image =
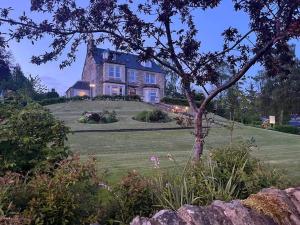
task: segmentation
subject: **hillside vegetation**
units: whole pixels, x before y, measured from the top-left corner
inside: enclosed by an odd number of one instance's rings
[[[124,174],[129,170],[136,169],[145,173],[149,172],[152,166],[149,158],[154,155],[159,157],[161,166],[170,166],[167,155],[172,154],[179,163],[184,164],[191,154],[194,140],[190,130],[173,130],[171,131],[113,132],[98,132],[76,133],[69,136],[69,143],[72,151],[81,153],[84,159],[91,154],[95,155],[98,159],[99,167],[108,169],[113,176],[112,179],[116,178]],[[146,123],[133,120],[132,117],[143,110],[150,110],[154,108],[148,104],[137,102],[126,102],[118,101],[114,102],[106,101],[82,101],[51,105],[47,107],[59,118],[65,121],[68,126],[73,130],[79,129],[82,130],[130,128],[173,127],[178,127],[174,121],[167,123]],[[300,164],[300,136],[245,126],[238,123],[233,132],[233,139],[236,141],[254,139],[259,149],[253,150],[253,154],[265,161],[279,168],[286,169],[290,177],[296,180],[300,178],[299,166]],[[81,124],[76,121],[83,111],[101,111],[104,110],[116,110],[119,122],[108,124]],[[230,131],[224,127],[214,126],[210,131],[209,135],[206,141],[206,149],[221,145],[228,144],[230,137]],[[223,120],[219,117],[216,117],[217,120]]]

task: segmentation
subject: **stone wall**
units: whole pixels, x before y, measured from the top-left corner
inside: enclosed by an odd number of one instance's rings
[[[300,187],[283,190],[280,190],[272,188],[264,189],[260,192],[258,194],[252,195],[246,200],[235,200],[230,202],[214,201],[211,205],[204,207],[186,205],[182,207],[176,212],[169,210],[163,210],[158,212],[151,218],[136,217],[131,223],[131,225],[300,225]]]

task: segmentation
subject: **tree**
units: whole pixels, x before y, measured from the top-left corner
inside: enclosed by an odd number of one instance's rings
[[[300,113],[300,61],[297,59],[295,64],[288,66],[291,73],[287,76],[284,74],[279,74],[274,77],[268,77],[265,72],[261,77],[262,81],[263,79],[261,92],[258,97],[259,103],[259,107],[261,114],[267,116],[272,114],[276,116],[280,124],[286,123],[290,118],[290,114],[296,114]]]
[[[131,0],[124,2],[113,0],[100,0],[86,1],[88,7],[84,8],[77,5],[75,0],[50,0],[46,1],[31,0],[31,11],[42,14],[46,12],[51,18],[50,20],[36,21],[24,13],[18,20],[11,17],[10,9],[1,9],[0,23],[10,25],[9,38],[19,41],[27,37],[34,42],[44,37],[52,37],[51,50],[42,55],[33,57],[32,62],[39,64],[56,59],[68,45],[72,47],[66,59],[62,61],[61,67],[69,65],[76,59],[76,51],[82,42],[88,42],[92,35],[96,45],[108,40],[119,50],[138,54],[141,61],[154,60],[175,73],[179,76],[191,109],[193,110],[195,127],[194,159],[198,161],[203,151],[204,136],[202,119],[208,104],[221,92],[231,87],[241,79],[254,64],[259,63],[266,67],[270,75],[281,70],[280,62],[290,60],[287,53],[289,40],[300,36],[300,15],[299,11],[300,0],[233,0],[234,10],[246,12],[250,18],[249,31],[243,34],[236,28],[230,27],[222,32],[223,42],[223,48],[218,51],[203,52],[194,15],[198,13],[219,7],[221,0],[144,0],[137,4]],[[198,107],[196,104],[191,84],[202,87],[206,93],[205,98]],[[231,76],[225,81],[221,82],[217,68],[224,62],[230,66]],[[206,90],[207,85],[213,87],[211,91]],[[181,23],[181,26],[174,26],[175,22]]]
[[[2,47],[0,47],[0,94],[2,89],[6,89],[6,85],[7,81],[11,78],[10,68],[11,60],[10,54]],[[0,38],[1,40],[1,36]]]

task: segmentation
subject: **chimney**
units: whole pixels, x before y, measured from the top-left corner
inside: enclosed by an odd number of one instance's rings
[[[88,34],[87,41],[87,54],[92,54],[96,46],[95,47],[95,43],[94,38],[92,33],[90,34]]]

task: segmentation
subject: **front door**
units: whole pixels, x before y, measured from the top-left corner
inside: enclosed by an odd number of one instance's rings
[[[152,90],[150,91],[149,92],[149,98],[150,102],[154,102],[152,103],[156,102],[157,94],[157,92]]]

